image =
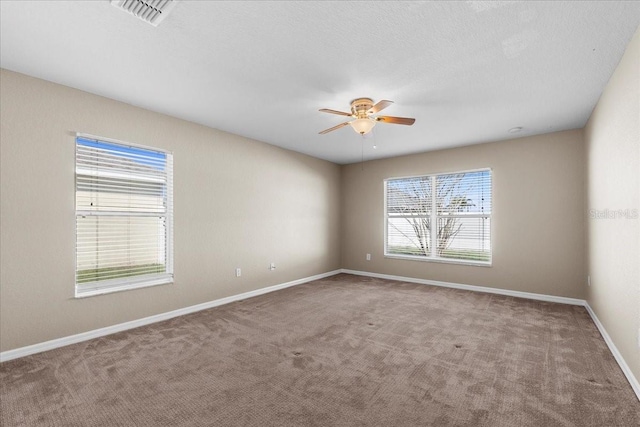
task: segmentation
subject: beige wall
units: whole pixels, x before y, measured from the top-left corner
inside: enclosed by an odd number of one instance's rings
[[[340,167],[334,164],[83,92],[3,70],[0,75],[1,154],[0,305],[0,349],[4,351],[160,313],[340,268]],[[76,131],[167,149],[174,152],[175,284],[74,300],[74,135]],[[242,267],[242,277],[235,278],[235,267]],[[272,272],[267,267],[273,260],[278,268]]]
[[[640,29],[628,46],[625,54],[606,87],[585,128],[587,175],[588,258],[588,271],[591,276],[591,285],[588,289],[587,297],[588,301],[637,379],[640,379],[640,269],[640,219],[634,213],[640,214]],[[593,210],[602,212],[608,209],[611,213],[600,219],[590,218]],[[632,218],[622,216],[611,218],[612,213],[620,209]]]
[[[581,130],[575,130],[505,141],[380,160],[350,165],[343,168],[342,218],[342,268],[371,272],[577,298],[584,298],[584,292],[583,147]],[[383,182],[385,178],[460,171],[488,167],[493,169],[493,214],[492,219],[493,267],[470,266],[383,258],[384,205]],[[366,253],[372,253],[372,261],[365,261]]]

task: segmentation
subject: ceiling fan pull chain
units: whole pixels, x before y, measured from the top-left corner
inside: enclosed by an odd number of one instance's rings
[[[361,169],[363,172],[364,168],[364,134],[361,134]]]

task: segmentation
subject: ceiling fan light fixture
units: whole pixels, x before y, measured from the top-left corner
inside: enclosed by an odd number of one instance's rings
[[[371,131],[374,126],[375,126],[376,122],[369,118],[361,118],[354,120],[349,123],[356,132],[363,135]]]

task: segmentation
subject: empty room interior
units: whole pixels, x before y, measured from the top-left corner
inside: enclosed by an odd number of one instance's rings
[[[640,3],[629,1],[467,1],[455,2],[102,0],[98,1],[0,1],[0,425],[14,426],[640,426]]]

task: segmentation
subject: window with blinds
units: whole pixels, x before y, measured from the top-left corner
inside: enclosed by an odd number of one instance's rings
[[[76,296],[84,296],[173,282],[172,244],[172,155],[167,152],[82,136],[77,136],[76,141]]]
[[[405,178],[385,179],[385,256],[392,257],[488,265],[491,265],[491,221],[492,183],[491,169]]]

